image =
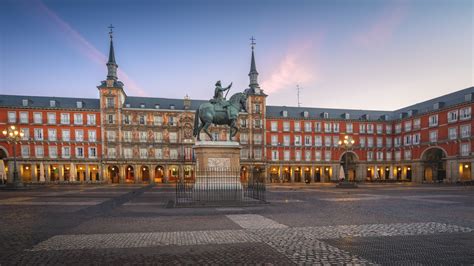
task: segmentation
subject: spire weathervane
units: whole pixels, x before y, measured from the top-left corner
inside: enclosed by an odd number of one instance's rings
[[[112,40],[113,36],[113,28],[114,28],[112,24],[110,24],[109,28],[108,26],[109,30],[110,28],[109,35]]]
[[[250,39],[251,41],[251,47],[253,51],[254,49],[255,44],[256,46],[255,40],[256,40],[253,35]]]

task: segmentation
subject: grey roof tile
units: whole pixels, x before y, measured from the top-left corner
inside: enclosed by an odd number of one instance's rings
[[[70,109],[95,109],[99,110],[100,104],[98,99],[82,98],[54,97],[55,96],[34,96],[12,95],[0,95],[0,107],[23,107],[22,103],[23,99],[28,99],[28,107],[39,108],[47,108]],[[50,101],[55,99],[56,103],[56,107],[50,107]],[[77,102],[79,101],[83,102],[83,108],[77,108]]]

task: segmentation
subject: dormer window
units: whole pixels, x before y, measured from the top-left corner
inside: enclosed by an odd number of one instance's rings
[[[328,112],[324,112],[323,114],[323,118],[326,119],[330,118],[329,117],[329,113]]]
[[[56,101],[54,100],[50,100],[50,107],[56,107]]]
[[[465,102],[469,102],[472,101],[473,97],[472,98],[473,93],[468,93],[470,94],[466,94],[464,97]]]
[[[309,112],[308,111],[304,111],[303,113],[303,117],[306,118],[310,117],[309,116]]]
[[[175,105],[173,104],[171,104],[170,107],[171,110],[174,110],[175,109]]]
[[[130,104],[128,103],[126,103],[125,106],[126,108],[130,108]]]
[[[160,105],[159,104],[155,104],[155,109],[160,109]]]
[[[27,105],[28,107],[28,99],[23,99],[22,101],[22,105],[26,107]]]
[[[283,110],[282,112],[282,116],[284,117],[288,117],[288,113],[287,110]]]
[[[83,102],[81,101],[77,101],[76,103],[76,107],[79,108],[83,108]]]
[[[140,108],[145,108],[145,104],[143,103],[141,103],[140,106]]]
[[[443,107],[444,105],[444,103],[442,102],[438,102],[434,104],[433,105],[433,109],[436,110],[437,110]]]
[[[417,110],[413,109],[408,111],[408,116],[411,117],[417,114]]]
[[[350,114],[348,113],[344,113],[343,116],[343,118],[347,120],[348,119],[350,119]]]

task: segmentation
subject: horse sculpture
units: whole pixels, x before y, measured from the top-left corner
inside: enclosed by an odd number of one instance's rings
[[[208,103],[204,103],[200,105],[195,114],[194,129],[193,135],[200,141],[200,135],[201,129],[212,139],[213,139],[212,135],[209,133],[208,129],[211,124],[220,125],[228,125],[230,128],[230,141],[237,134],[238,130],[237,123],[238,113],[242,110],[246,111],[246,105],[247,95],[240,92],[232,95],[228,102],[230,104],[223,108],[218,104]]]

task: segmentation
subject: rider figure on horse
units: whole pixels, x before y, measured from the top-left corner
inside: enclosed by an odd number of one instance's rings
[[[229,103],[225,100],[227,99],[223,96],[223,92],[228,90],[231,88],[232,84],[232,83],[227,87],[226,88],[222,88],[221,82],[220,80],[216,82],[215,86],[216,86],[213,99],[210,100],[210,102],[214,104],[218,107],[222,107],[223,109],[227,111],[229,119],[231,116],[231,115],[227,107],[229,106]]]

